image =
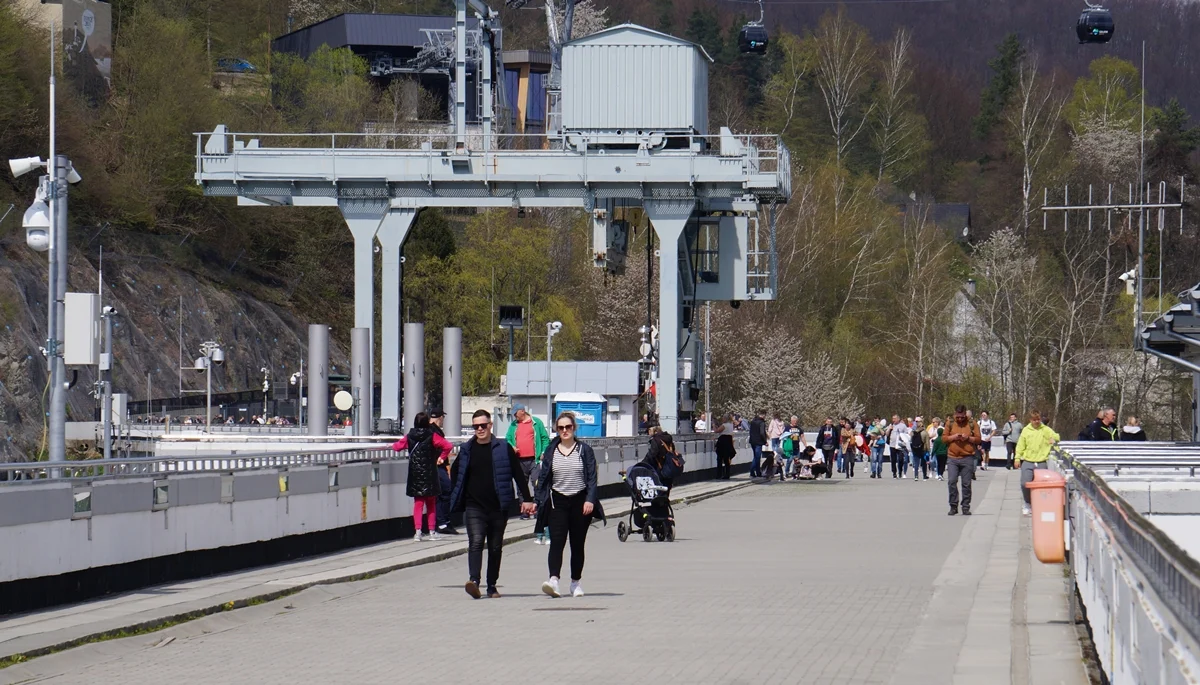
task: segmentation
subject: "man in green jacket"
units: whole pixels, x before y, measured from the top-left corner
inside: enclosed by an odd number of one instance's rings
[[[550,442],[549,436],[543,422],[530,414],[524,405],[518,404],[514,406],[514,422],[510,424],[506,437],[508,444],[512,446],[519,458],[526,481],[528,481],[534,467],[540,460]],[[529,519],[528,515],[523,513],[520,518]]]
[[[1031,515],[1031,493],[1025,486],[1034,479],[1034,470],[1048,468],[1047,464],[1051,447],[1061,439],[1059,435],[1048,426],[1042,423],[1040,412],[1035,410],[1030,412],[1028,425],[1021,431],[1016,448],[1016,463],[1021,473],[1020,482],[1024,501],[1022,511],[1025,516]]]

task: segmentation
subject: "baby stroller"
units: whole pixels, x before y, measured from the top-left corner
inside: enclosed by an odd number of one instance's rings
[[[673,511],[668,494],[669,488],[663,485],[659,473],[652,467],[644,463],[639,463],[629,468],[625,476],[625,481],[630,490],[632,502],[628,522],[622,520],[618,525],[617,532],[620,541],[625,542],[631,534],[641,533],[643,540],[649,542],[654,536],[660,541],[674,542],[675,538]]]

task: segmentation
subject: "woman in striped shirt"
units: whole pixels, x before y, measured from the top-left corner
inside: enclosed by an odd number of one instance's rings
[[[548,511],[548,523],[550,534],[550,548],[548,556],[549,578],[542,586],[543,592],[552,597],[560,597],[559,580],[564,550],[569,539],[571,550],[571,583],[569,593],[575,597],[585,596],[580,584],[584,562],[584,549],[587,532],[593,518],[605,519],[597,494],[597,466],[592,448],[576,439],[577,422],[573,413],[564,411],[555,422],[555,436],[543,454],[539,476],[535,488],[539,511]]]

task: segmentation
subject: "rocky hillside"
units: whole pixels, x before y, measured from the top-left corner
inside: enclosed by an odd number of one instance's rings
[[[105,304],[115,306],[121,315],[114,329],[115,391],[130,393],[133,400],[145,399],[148,373],[154,397],[175,396],[179,384],[178,349],[181,298],[185,365],[195,356],[202,340],[219,340],[226,351],[226,364],[213,370],[214,391],[255,388],[261,380],[260,367],[269,366],[277,379],[296,371],[306,345],[307,324],[287,308],[220,285],[206,277],[154,258],[111,253],[104,258]],[[46,365],[37,352],[45,339],[46,256],[29,251],[9,219],[0,242],[0,387],[0,460],[32,459],[39,451],[43,437],[43,395],[47,381]],[[89,394],[96,377],[95,369],[79,367],[76,383],[68,395],[68,420],[90,420],[99,404]],[[96,291],[98,281],[96,253],[84,258],[79,249],[71,256],[70,291]],[[341,345],[336,329],[331,344],[331,363],[337,367],[346,364],[348,346]],[[188,371],[183,377],[184,388],[203,388],[203,377]]]

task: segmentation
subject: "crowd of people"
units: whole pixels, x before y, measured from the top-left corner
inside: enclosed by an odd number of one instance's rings
[[[870,418],[826,417],[810,443],[798,416],[760,411],[749,421],[731,412],[710,423],[705,413],[694,424],[697,433],[716,433],[717,478],[729,478],[733,451],[732,434],[745,431],[752,450],[750,478],[810,480],[834,477],[835,472],[851,479],[861,461],[871,479],[883,479],[887,462],[892,479],[935,480],[948,483],[949,515],[971,515],[972,482],[994,461],[1003,460],[1006,470],[1020,469],[1025,516],[1030,514],[1029,492],[1023,485],[1032,480],[1036,469],[1045,468],[1053,445],[1061,438],[1043,421],[1039,411],[1029,412],[1024,423],[1014,412],[999,424],[984,410],[977,417],[962,404],[950,416],[929,418],[892,416],[889,421],[881,417]],[[1147,439],[1137,416],[1130,416],[1121,430],[1116,425],[1116,411],[1105,406],[1079,434],[1078,440],[1143,441]]]

